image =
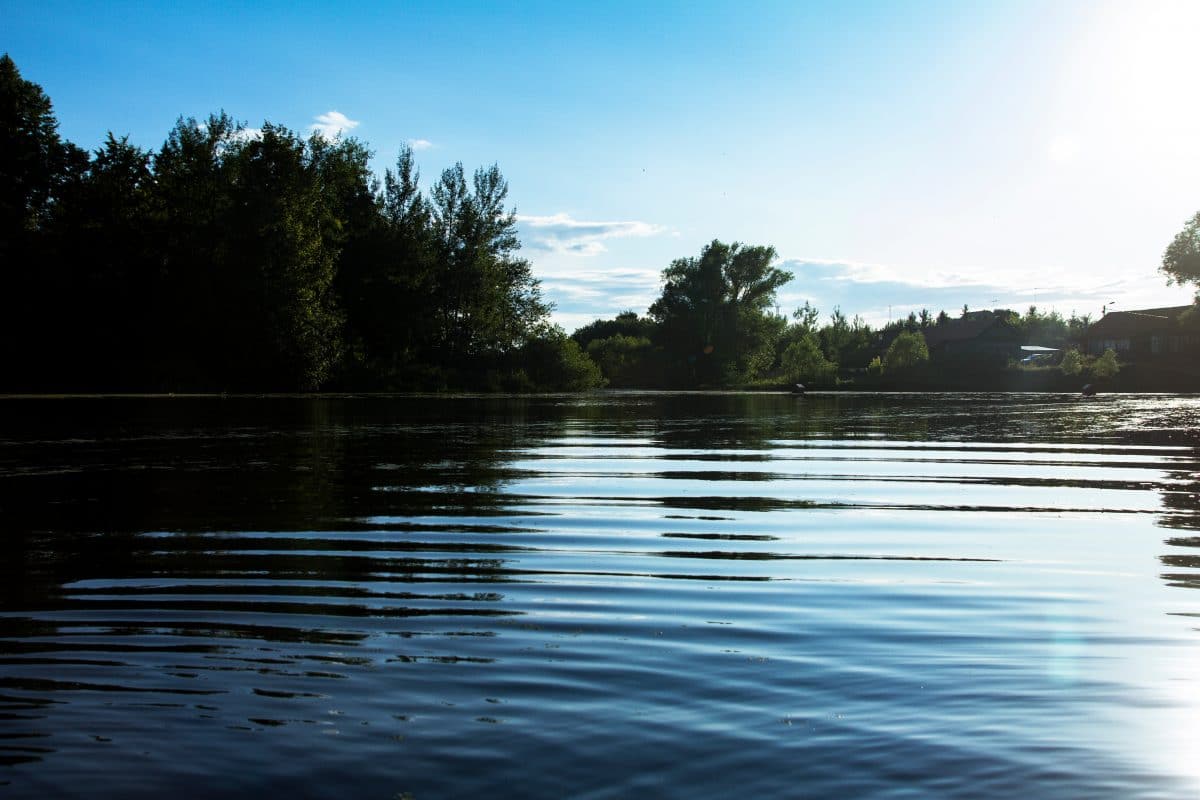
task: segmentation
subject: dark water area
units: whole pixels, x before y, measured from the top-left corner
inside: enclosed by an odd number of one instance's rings
[[[1160,395],[827,395],[607,393],[550,397],[0,398],[0,797],[195,797],[881,797],[1189,798],[1200,793],[1200,397]]]

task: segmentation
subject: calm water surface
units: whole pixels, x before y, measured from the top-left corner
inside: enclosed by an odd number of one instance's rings
[[[936,395],[681,395],[632,393],[530,398],[0,399],[0,796],[13,797],[708,797],[1194,797],[1200,794],[1200,398],[1168,396]]]

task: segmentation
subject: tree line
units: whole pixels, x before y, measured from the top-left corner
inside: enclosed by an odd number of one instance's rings
[[[0,390],[12,391],[577,390],[598,387],[776,387],[798,382],[830,387],[849,380],[863,386],[931,368],[926,338],[972,314],[965,305],[957,317],[924,309],[877,328],[834,308],[825,321],[809,302],[786,316],[775,308],[776,292],[794,276],[778,266],[774,248],[713,240],[696,256],[676,259],[662,273],[662,292],[643,315],[631,310],[584,326],[569,336],[550,321],[551,309],[521,248],[506,181],[495,164],[469,173],[456,163],[423,190],[412,150],[405,147],[381,180],[373,177],[365,144],[353,138],[305,136],[270,122],[252,131],[223,113],[179,120],[159,149],[150,152],[112,135],[92,154],[60,138],[50,99],[5,56],[0,57],[0,262],[7,288],[0,311]],[[1027,312],[989,311],[1017,340],[1065,349],[1083,340],[1090,319],[1029,308]],[[1167,249],[1162,268],[1170,280],[1195,283],[1200,272],[1200,213]],[[1063,369],[1090,371],[1094,364],[1076,352]]]
[[[666,386],[683,388],[700,386],[777,387],[800,382],[817,386],[834,386],[849,381],[870,386],[884,376],[897,377],[929,368],[931,356],[925,338],[972,315],[965,305],[956,319],[942,309],[936,316],[925,308],[875,329],[858,315],[850,319],[836,306],[823,324],[820,310],[807,302],[788,317],[774,310],[776,291],[794,276],[775,266],[774,248],[711,242],[698,257],[675,260],[663,273],[663,291],[644,316],[631,310],[581,327],[571,336],[597,364],[609,384],[616,387]],[[1031,305],[1025,314],[1009,311],[984,312],[1015,341],[1066,349],[1081,342],[1091,320],[1086,316],[1064,317],[1056,311],[1044,312]],[[991,358],[972,352],[969,367],[1004,368],[1008,357]],[[965,365],[949,358],[940,367],[959,370]]]
[[[600,385],[601,374],[573,340],[549,322],[551,308],[520,249],[514,211],[507,207],[508,184],[496,165],[469,172],[456,163],[423,192],[411,149],[405,149],[381,182],[369,171],[369,150],[354,138],[306,137],[270,122],[253,132],[221,112],[204,120],[180,119],[157,151],[150,152],[112,135],[92,154],[61,138],[50,100],[38,85],[24,80],[7,54],[0,61],[0,254],[7,286],[2,317],[0,387],[9,391],[416,389],[578,389]]]

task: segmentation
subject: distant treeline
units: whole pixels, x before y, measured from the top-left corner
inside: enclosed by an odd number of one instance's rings
[[[808,303],[789,316],[774,311],[776,291],[794,276],[778,268],[774,248],[712,242],[697,256],[677,260],[664,269],[662,293],[643,316],[631,311],[589,324],[569,336],[554,325],[528,261],[520,257],[515,214],[506,205],[508,186],[496,165],[467,174],[460,163],[444,171],[427,192],[421,191],[411,149],[404,149],[380,183],[368,167],[370,152],[356,139],[308,137],[269,123],[253,131],[220,113],[202,121],[182,118],[154,153],[112,136],[92,154],[60,138],[49,98],[3,55],[0,70],[0,261],[6,274],[0,328],[0,391],[24,391],[575,390],[597,387],[767,387],[797,383],[883,385],[887,378],[930,371],[926,334],[955,320],[923,310],[877,329],[834,308],[826,323]],[[1082,338],[1089,320],[1030,310],[1024,315],[1008,312],[1004,324],[1024,341],[1057,348]]]
[[[836,306],[822,325],[819,310],[807,302],[788,317],[771,310],[775,288],[790,280],[791,274],[766,266],[775,258],[772,248],[745,247],[713,241],[697,259],[680,259],[664,272],[664,293],[644,317],[630,310],[608,320],[598,320],[575,331],[572,337],[600,368],[608,384],[613,387],[690,386],[782,388],[799,382],[814,387],[854,386],[861,388],[908,386],[936,387],[947,378],[998,372],[1014,366],[1011,353],[974,351],[932,360],[925,336],[967,321],[971,313],[965,306],[956,318],[942,311],[935,316],[925,308],[876,329],[857,316],[850,319]],[[1086,332],[1089,318],[1042,312],[1031,306],[1024,315],[1010,311],[985,312],[1011,342],[1028,342],[1066,351],[1068,375],[1091,374],[1092,362],[1076,350]]]

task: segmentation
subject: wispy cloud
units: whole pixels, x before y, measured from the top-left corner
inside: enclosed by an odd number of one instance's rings
[[[314,117],[315,121],[309,128],[327,139],[334,139],[342,134],[355,128],[359,125],[359,121],[349,119],[345,114],[335,110],[332,110]]]
[[[664,226],[638,221],[586,221],[573,219],[567,213],[546,216],[518,215],[518,221],[528,232],[527,238],[531,247],[563,254],[583,256],[594,256],[607,251],[604,240],[623,238],[644,238],[658,235],[668,232]]]
[[[1031,305],[1069,315],[1073,313],[1098,315],[1102,305],[1133,308],[1187,303],[1186,292],[1175,293],[1150,273],[1132,274],[1117,282],[1089,283],[1049,267],[1039,272],[1016,272],[994,273],[994,279],[980,279],[976,269],[926,271],[878,264],[864,264],[837,260],[789,259],[778,265],[794,273],[795,279],[780,290],[777,298],[782,311],[789,311],[809,300],[826,314],[838,305],[847,315],[859,314],[875,325],[927,307],[933,313],[943,309],[954,316],[964,304],[973,309],[1008,308],[1022,313]]]
[[[429,149],[433,147],[433,143],[429,140],[421,138],[407,139],[407,143],[410,148],[415,151],[419,151]]]
[[[538,269],[546,296],[555,303],[554,320],[569,331],[598,318],[610,318],[625,310],[633,310],[643,314],[658,294],[660,287],[660,274],[657,270],[622,267],[606,269],[580,269],[576,261],[574,265],[550,264]]]

